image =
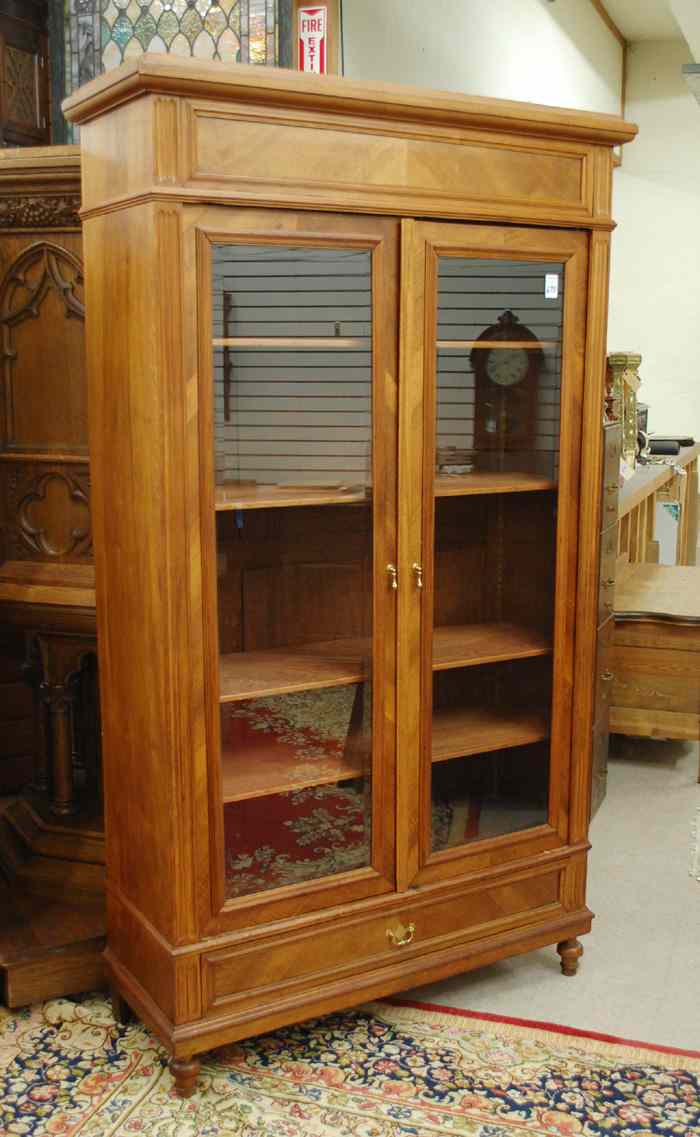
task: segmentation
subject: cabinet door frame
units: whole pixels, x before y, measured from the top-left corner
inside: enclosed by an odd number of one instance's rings
[[[395,890],[395,676],[396,604],[384,566],[396,561],[397,482],[395,456],[397,441],[397,353],[395,313],[398,302],[398,223],[390,220],[325,214],[305,214],[251,207],[209,206],[185,211],[183,242],[184,277],[192,284],[184,293],[185,350],[189,375],[194,377],[190,394],[192,418],[197,420],[195,472],[201,558],[193,567],[193,595],[200,598],[203,635],[204,680],[201,709],[202,725],[195,783],[195,836],[198,924],[202,934],[209,935],[270,923]],[[229,900],[224,895],[224,856],[218,688],[218,648],[216,558],[216,519],[214,502],[213,389],[211,277],[212,246],[216,244],[250,244],[369,249],[372,253],[373,317],[372,365],[373,541],[373,654],[372,866]]]
[[[576,603],[587,296],[588,237],[587,233],[469,223],[403,221],[402,226],[402,313],[400,351],[399,572],[406,583],[400,594],[399,615],[397,797],[401,828],[398,836],[397,863],[399,889],[446,879],[561,848],[568,840],[575,667]],[[550,745],[550,789],[548,822],[537,827],[432,853],[428,842],[431,805],[429,745],[432,710],[432,583],[433,579],[437,282],[438,258],[442,256],[468,257],[563,263],[565,275],[561,389],[561,419],[553,660],[554,675]],[[412,586],[412,565],[422,564],[425,586],[422,592]]]

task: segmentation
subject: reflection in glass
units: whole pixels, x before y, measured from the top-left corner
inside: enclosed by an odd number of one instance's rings
[[[548,747],[542,743],[480,755],[457,758],[433,766],[432,779],[433,811],[432,847],[434,851],[516,832],[546,823],[548,814]]]
[[[230,899],[349,871],[371,864],[371,832],[373,519],[371,501],[371,254],[366,250],[265,245],[222,244],[214,247],[212,280],[214,445],[220,654],[219,693],[226,896]]]
[[[441,257],[439,262],[436,371],[433,658],[434,677],[431,745],[432,781],[432,847],[435,851],[525,829],[547,821],[552,685],[552,649],[556,555],[556,493],[559,474],[560,397],[563,326],[564,265],[556,263]]]

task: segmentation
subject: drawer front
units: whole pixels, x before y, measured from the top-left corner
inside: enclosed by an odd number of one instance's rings
[[[594,719],[595,723],[607,721],[611,701],[614,678],[611,668],[612,652],[612,635],[614,627],[614,618],[610,618],[598,629],[595,684],[596,693]]]
[[[616,523],[603,531],[601,539],[598,613],[598,626],[602,625],[612,614],[614,610],[615,576],[618,541],[618,524]]]
[[[613,702],[616,707],[629,707],[666,712],[678,712],[697,716],[700,705],[700,672],[697,653],[680,651],[676,649],[656,649],[644,647],[633,647],[615,644],[612,649],[610,667],[615,673],[613,692]]]
[[[605,528],[618,519],[618,505],[621,445],[622,434],[620,424],[615,423],[604,428],[604,459],[601,528]]]
[[[514,875],[507,883],[444,894],[441,899],[422,899],[416,893],[392,900],[381,915],[347,917],[328,926],[306,929],[250,945],[210,953],[202,957],[203,1006],[210,1011],[220,1009],[222,1014],[252,1006],[261,1007],[306,986],[316,988],[358,971],[366,972],[464,940],[489,935],[535,922],[539,918],[558,910],[562,871],[560,867],[537,875]]]

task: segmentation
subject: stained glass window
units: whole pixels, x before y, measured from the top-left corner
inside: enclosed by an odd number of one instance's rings
[[[53,0],[51,26],[53,74],[58,76],[58,89],[54,85],[54,105],[58,111],[54,123],[54,141],[72,140],[72,128],[62,121],[59,108],[61,99],[91,78],[145,52],[165,52],[204,59],[275,65],[278,61],[278,0]]]

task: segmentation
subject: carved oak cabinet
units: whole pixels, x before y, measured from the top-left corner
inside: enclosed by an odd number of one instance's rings
[[[104,747],[108,876],[108,966],[115,990],[169,1046],[178,1090],[193,1092],[200,1054],[219,1044],[549,944],[558,944],[564,973],[573,975],[591,917],[585,899],[600,523],[601,428],[613,145],[632,139],[635,128],[613,117],[396,87],[147,55],[92,82],[67,101],[67,115],[81,126],[91,457]]]

